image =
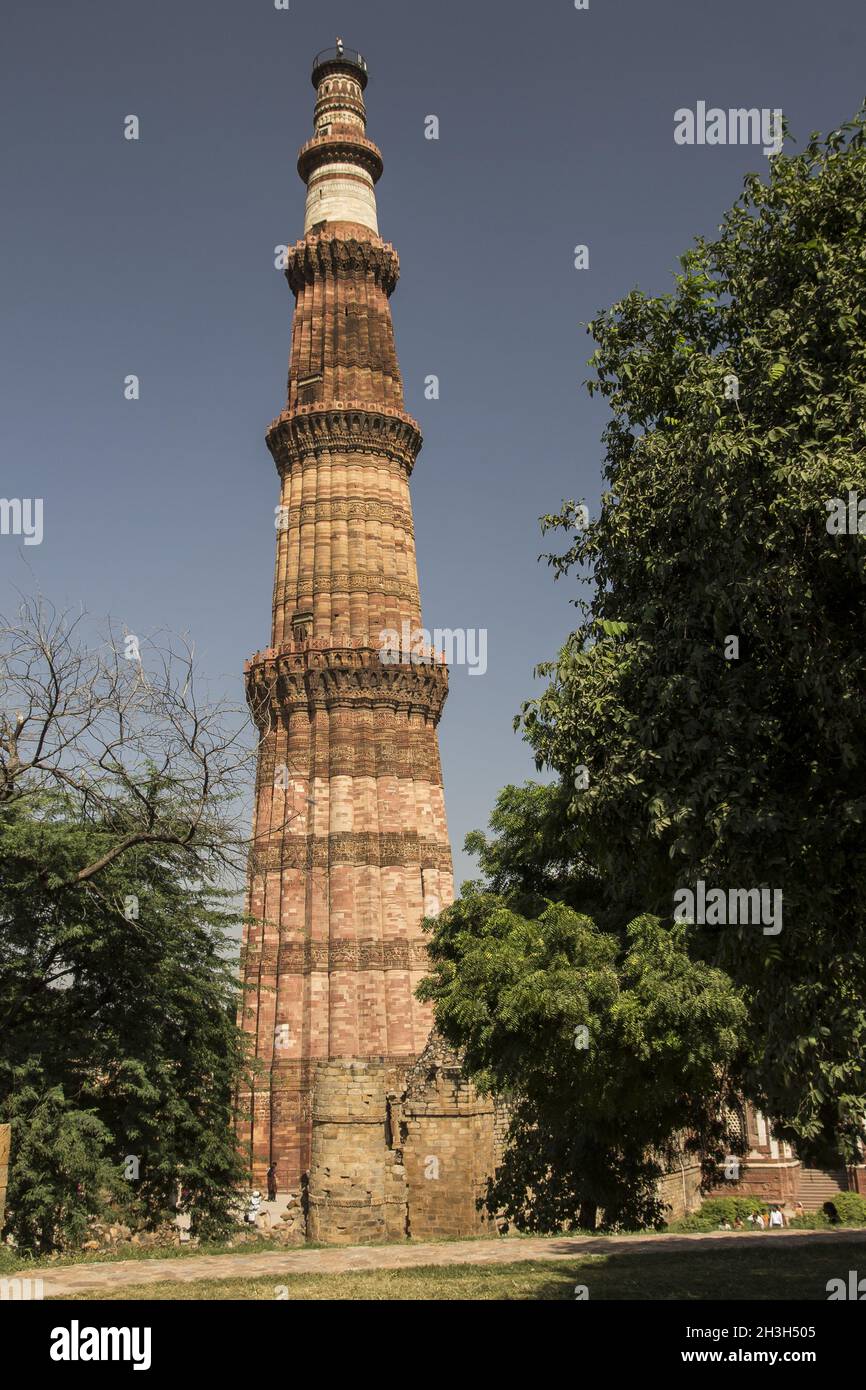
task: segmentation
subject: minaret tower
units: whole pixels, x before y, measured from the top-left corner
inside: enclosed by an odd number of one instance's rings
[[[281,481],[271,645],[246,663],[247,696],[261,736],[249,886],[250,924],[244,940],[245,1022],[262,1069],[240,1128],[252,1145],[254,1181],[262,1184],[266,1167],[275,1160],[280,1189],[295,1189],[310,1163],[311,1095],[320,1063],[374,1060],[399,1073],[421,1054],[431,1029],[431,1011],[414,997],[427,965],[421,919],[451,902],[453,885],[436,728],[447,692],[447,668],[431,653],[395,656],[382,633],[416,630],[420,615],[409,479],[422,441],[417,424],[405,411],[389,303],[398,275],[398,255],[378,235],[375,187],[384,167],[379,149],[366,136],[367,62],[339,42],[316,57],[311,77],[316,93],[313,137],[300,150],[297,169],[307,188],[304,238],[289,249],[285,274],[295,298],[286,406],[265,435]]]

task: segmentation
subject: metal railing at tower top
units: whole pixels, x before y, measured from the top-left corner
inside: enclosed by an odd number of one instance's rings
[[[318,53],[314,59],[312,71],[314,79],[318,69],[328,63],[337,62],[345,63],[358,68],[366,75],[368,70],[366,61],[360,53],[352,49],[342,46],[335,46]]]

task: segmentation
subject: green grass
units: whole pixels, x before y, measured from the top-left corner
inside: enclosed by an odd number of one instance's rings
[[[53,1255],[30,1256],[11,1247],[0,1245],[0,1278],[17,1273],[26,1275],[30,1270],[60,1268],[83,1264],[100,1264],[131,1260],[141,1261],[176,1258],[185,1259],[203,1255],[245,1256],[272,1250],[298,1249],[311,1250],[327,1248],[319,1243],[304,1241],[301,1246],[287,1247],[280,1241],[263,1234],[257,1241],[240,1242],[231,1246],[221,1242],[143,1247],[122,1243],[95,1251],[72,1250]],[[496,1229],[470,1236],[453,1236],[425,1239],[424,1244],[448,1244],[497,1239]],[[508,1239],[557,1239],[561,1233],[524,1233],[511,1230]],[[574,1230],[570,1235],[600,1237],[611,1234],[610,1232]],[[378,1245],[392,1245],[393,1240],[378,1242],[362,1242],[366,1247],[374,1248]],[[644,1237],[654,1232],[644,1231],[617,1233]]]
[[[144,1247],[122,1243],[95,1251],[68,1251],[53,1255],[31,1256],[0,1244],[0,1277],[18,1274],[25,1276],[31,1271],[82,1265],[169,1259],[187,1259],[199,1256],[245,1256],[273,1250],[300,1249],[311,1250],[329,1248],[312,1242],[304,1242],[301,1246],[288,1247],[264,1234],[256,1242],[243,1242],[230,1246],[223,1242]],[[667,1225],[662,1233],[648,1229],[616,1232],[618,1239],[625,1237],[643,1240],[661,1234],[676,1234],[717,1231],[718,1222],[701,1225],[687,1219]],[[820,1229],[829,1232],[847,1228],[847,1222],[832,1226],[821,1213],[809,1213],[802,1219],[789,1222],[790,1229]],[[496,1232],[491,1230],[473,1236],[428,1238],[423,1243],[432,1245],[457,1244],[495,1239]],[[524,1239],[559,1239],[563,1233],[523,1232],[509,1230],[508,1239],[517,1242]],[[600,1239],[615,1233],[608,1231],[586,1231],[575,1228],[568,1236]],[[374,1249],[377,1244],[390,1245],[393,1241],[363,1243]],[[744,1232],[755,1234],[747,1227]]]
[[[457,1265],[335,1274],[296,1274],[173,1282],[95,1290],[66,1297],[62,1301],[210,1300],[275,1301],[282,1286],[290,1300],[432,1301],[455,1300],[488,1301],[575,1301],[575,1285],[587,1285],[590,1300],[761,1300],[826,1301],[826,1282],[864,1264],[866,1257],[866,1234],[862,1243],[840,1245],[817,1238],[804,1248],[774,1244],[768,1235],[766,1247],[721,1248],[711,1246],[643,1253],[620,1248],[614,1252],[554,1261],[523,1261],[502,1265]]]
[[[143,1261],[174,1258],[185,1259],[203,1255],[253,1255],[266,1251],[288,1248],[281,1242],[263,1235],[258,1241],[241,1243],[231,1246],[221,1242],[144,1247],[123,1243],[96,1251],[71,1251],[52,1256],[28,1256],[7,1246],[0,1246],[0,1277],[15,1273],[26,1275],[30,1270],[63,1268],[74,1265],[111,1263],[130,1260]],[[322,1247],[305,1242],[303,1249],[314,1249]]]

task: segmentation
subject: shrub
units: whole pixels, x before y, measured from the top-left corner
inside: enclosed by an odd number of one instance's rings
[[[840,1192],[832,1199],[841,1224],[849,1226],[866,1226],[866,1197],[850,1192]]]
[[[829,1228],[831,1223],[823,1210],[811,1212],[805,1212],[789,1222],[790,1227],[796,1229],[818,1229]]]
[[[694,1231],[712,1231],[727,1222],[733,1226],[737,1217],[744,1222],[749,1215],[761,1211],[766,1205],[760,1198],[749,1196],[710,1197],[703,1201],[700,1209],[675,1222],[669,1223],[668,1229],[685,1232]]]

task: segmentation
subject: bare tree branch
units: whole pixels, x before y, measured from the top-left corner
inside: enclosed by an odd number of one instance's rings
[[[181,853],[190,874],[223,872],[239,883],[250,850],[251,794],[260,739],[245,707],[200,697],[194,647],[188,639],[163,633],[143,640],[109,626],[107,637],[93,637],[84,614],[60,613],[44,599],[23,599],[14,617],[0,617],[0,806],[26,797],[38,802],[50,790],[63,792],[67,815],[105,837],[105,850],[73,871],[69,883],[85,884],[138,845],[163,845]],[[286,826],[301,814],[287,809]]]

